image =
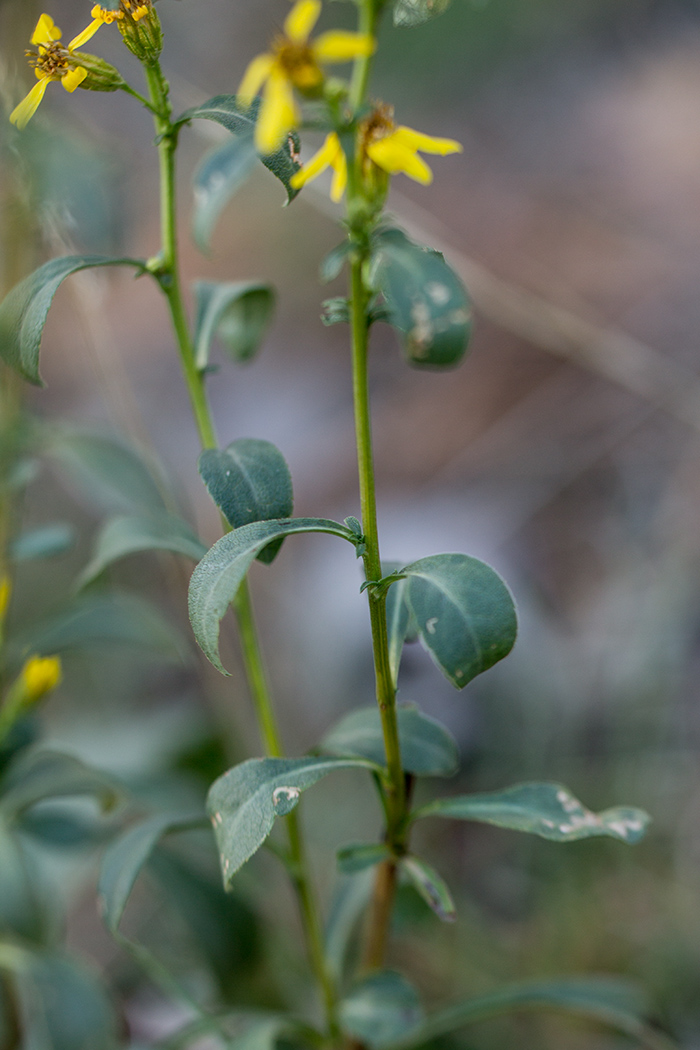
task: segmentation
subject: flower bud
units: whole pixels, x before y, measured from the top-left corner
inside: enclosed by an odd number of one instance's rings
[[[79,85],[81,88],[94,91],[104,91],[109,92],[118,90],[123,87],[126,83],[117,69],[109,63],[97,56],[83,52],[73,52],[72,57],[80,66],[86,70],[87,75]]]
[[[121,0],[121,12],[124,16],[118,20],[117,25],[127,47],[141,61],[151,65],[157,60],[161,52],[163,44],[163,37],[161,24],[152,0]]]
[[[55,689],[60,682],[62,675],[62,671],[60,658],[56,656],[46,657],[32,656],[26,662],[20,674],[18,682],[22,692],[23,706],[29,706],[35,703],[47,693]]]

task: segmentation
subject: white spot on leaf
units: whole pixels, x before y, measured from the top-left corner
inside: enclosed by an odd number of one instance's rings
[[[435,633],[436,624],[438,623],[438,617],[432,617],[426,621],[426,629],[429,634],[434,635]]]

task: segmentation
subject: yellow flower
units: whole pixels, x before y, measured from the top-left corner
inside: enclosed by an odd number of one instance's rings
[[[344,193],[347,182],[347,162],[337,134],[333,132],[327,136],[322,146],[314,155],[290,180],[291,187],[298,190],[307,182],[312,180],[329,167],[334,171],[330,194],[332,201],[339,201]]]
[[[120,0],[120,6],[116,11],[110,10],[98,4],[92,8],[91,15],[93,22],[88,30],[94,26],[93,33],[103,24],[111,24],[116,21],[124,19],[127,14],[136,23],[150,12],[151,3],[145,3],[138,0]]]
[[[390,175],[401,173],[424,185],[430,184],[433,177],[432,171],[417,153],[421,152],[444,155],[463,151],[461,144],[454,140],[429,136],[405,126],[396,126],[393,121],[393,109],[383,106],[377,108],[364,124],[362,130],[363,141],[362,150],[364,157]]]
[[[265,155],[275,152],[281,145],[287,132],[299,124],[299,112],[294,96],[294,88],[307,95],[317,95],[323,86],[324,76],[321,66],[328,63],[341,63],[373,53],[376,44],[371,36],[347,31],[329,31],[309,42],[309,35],[317,21],[322,7],[321,0],[297,0],[284,23],[284,34],[274,39],[271,51],[257,56],[248,66],[238,91],[239,98],[244,105],[250,105],[254,97],[264,84],[262,103],[255,130],[255,142],[259,152]]]
[[[56,656],[46,657],[32,656],[26,662],[20,674],[19,682],[21,683],[24,704],[29,705],[38,701],[42,696],[56,688],[61,679],[62,671],[60,658]]]
[[[96,20],[81,33],[64,46],[60,41],[62,33],[48,14],[41,14],[30,42],[37,48],[36,53],[28,52],[38,81],[28,94],[11,113],[9,120],[20,129],[24,128],[34,114],[44,96],[48,84],[52,81],[60,81],[65,89],[72,93],[88,75],[86,69],[73,60],[73,52],[92,37],[103,22]]]

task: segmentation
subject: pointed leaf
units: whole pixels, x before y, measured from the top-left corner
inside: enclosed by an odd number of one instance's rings
[[[461,280],[447,264],[441,254],[414,244],[399,229],[385,229],[374,237],[369,279],[374,289],[383,295],[387,305],[389,322],[400,334],[405,356],[410,364],[422,367],[450,367],[459,363],[466,351],[471,331],[471,304]]]
[[[209,250],[211,236],[221,213],[239,187],[247,178],[258,159],[252,135],[245,135],[228,140],[205,155],[194,174],[194,207],[192,225],[194,241],[204,253]]]
[[[272,443],[260,439],[242,438],[232,443],[224,450],[205,450],[200,456],[199,471],[212,498],[234,529],[255,522],[290,517],[293,511],[293,494],[291,474],[283,456]],[[282,539],[266,546],[258,555],[258,560],[268,564],[274,559],[281,545]]]
[[[321,283],[327,283],[339,276],[349,256],[354,249],[352,242],[348,238],[336,246],[325,256],[320,265],[319,276]]]
[[[189,597],[190,618],[196,639],[206,656],[223,675],[228,673],[221,663],[218,649],[219,623],[235,596],[250,566],[261,551],[271,542],[293,533],[323,532],[335,535],[354,543],[355,537],[346,527],[327,519],[302,518],[260,522],[243,526],[226,535],[212,547],[195,569],[190,582]]]
[[[417,625],[406,600],[407,586],[407,579],[397,579],[389,588],[386,595],[386,614],[388,634],[390,668],[395,687],[397,685],[403,646],[408,641],[415,641],[418,636]],[[398,563],[390,563],[383,566],[383,572],[387,575],[402,568]]]
[[[410,27],[419,25],[441,14],[449,7],[451,0],[394,0],[393,15],[394,26],[403,26]]]
[[[106,436],[63,426],[50,434],[47,450],[65,468],[84,496],[100,509],[131,513],[136,510],[151,512],[164,510],[163,498],[151,472],[142,459],[133,449]]]
[[[355,844],[340,848],[336,853],[338,870],[345,874],[353,874],[364,870],[391,858],[392,854],[387,845],[375,843],[371,844]]]
[[[407,576],[406,600],[415,618],[421,641],[440,669],[456,688],[462,688],[477,675],[488,669],[508,654],[513,646],[517,631],[516,611],[511,594],[501,577],[491,568],[478,560],[463,554],[442,554],[421,559],[403,568],[401,572]]]
[[[396,711],[399,730],[403,767],[405,771],[420,776],[452,776],[458,768],[458,754],[456,742],[448,730],[436,720],[424,714],[415,705],[397,705]],[[330,731],[321,742],[321,749],[336,755],[350,755],[363,757],[383,766],[386,762],[380,713],[376,704],[352,712]]]
[[[98,897],[103,920],[110,931],[116,935],[125,908],[137,878],[160,840],[166,834],[183,831],[202,826],[206,822],[203,814],[189,815],[158,814],[132,826],[109,846],[102,859],[98,888]]]
[[[10,557],[17,562],[53,557],[66,551],[71,548],[75,540],[75,531],[72,526],[66,523],[58,522],[30,530],[21,534],[13,540],[10,546]]]
[[[510,1011],[525,1009],[549,1009],[566,1012],[596,1020],[610,1027],[637,1038],[650,1047],[671,1049],[672,1044],[650,1032],[642,1019],[647,1004],[636,986],[616,978],[594,977],[581,977],[547,981],[523,983],[505,987],[493,993],[445,1008],[430,1017],[413,1032],[391,1044],[392,1050],[412,1050],[475,1022]]]
[[[60,908],[50,907],[47,900],[46,886],[39,876],[36,861],[20,835],[16,834],[4,816],[0,818],[0,884],[2,888],[0,895],[0,926],[4,939],[9,935],[31,942],[42,943],[60,918]],[[0,953],[0,969],[3,960]]]
[[[112,519],[105,524],[98,535],[92,557],[79,578],[79,586],[83,586],[94,579],[115,561],[131,554],[147,551],[167,551],[179,554],[198,562],[206,552],[206,548],[182,519],[163,513],[148,517],[122,516]]]
[[[127,265],[143,271],[144,261],[128,258],[111,258],[94,255],[74,255],[51,260],[35,271],[12,289],[0,305],[0,355],[6,364],[34,385],[40,386],[44,385],[39,373],[39,356],[41,339],[49,308],[60,285],[65,278],[83,269],[114,265]]]
[[[250,360],[258,350],[272,317],[275,301],[274,291],[269,285],[257,282],[220,283],[200,281],[195,283],[194,290],[196,303],[195,346],[197,364],[200,369],[207,367],[211,344],[215,336],[219,338],[232,359],[239,362]]]
[[[555,841],[564,842],[596,836],[609,836],[630,844],[638,842],[644,835],[649,819],[645,811],[630,807],[618,807],[596,814],[587,809],[562,785],[554,783],[524,783],[499,792],[459,796],[433,801],[414,812],[413,818],[436,816],[482,822],[505,828],[527,832]]]
[[[327,775],[337,770],[359,768],[376,770],[376,765],[361,759],[347,759],[308,757],[299,759],[252,759],[232,768],[212,785],[207,798],[207,811],[211,818],[219,850],[225,886],[229,886],[234,875],[240,868],[262,845],[272,829],[276,818],[287,815],[296,807],[301,793]]]
[[[177,127],[195,119],[208,119],[218,123],[235,135],[252,137],[260,106],[260,99],[255,97],[250,106],[240,106],[236,95],[218,95],[208,100],[201,105],[187,110],[175,123]],[[287,141],[275,154],[260,157],[263,163],[284,185],[290,203],[299,191],[291,188],[290,181],[292,177],[301,166],[298,157],[300,145],[297,135],[291,132]]]
[[[383,971],[371,975],[354,986],[341,1004],[341,1023],[346,1033],[375,1050],[379,1050],[390,1045],[419,1026],[424,1016],[417,992],[405,978],[393,971]]]
[[[456,918],[456,909],[449,889],[440,875],[426,862],[415,856],[407,856],[401,859],[401,868],[424,900],[440,919],[445,922],[454,922]]]

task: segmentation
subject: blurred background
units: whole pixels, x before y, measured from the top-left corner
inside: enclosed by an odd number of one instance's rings
[[[474,296],[475,331],[470,358],[452,373],[409,369],[388,326],[373,332],[372,373],[380,532],[384,557],[403,562],[451,549],[484,558],[508,579],[520,611],[520,638],[511,657],[457,695],[417,646],[405,651],[399,694],[448,724],[460,743],[463,770],[449,791],[488,790],[526,779],[562,780],[593,809],[621,803],[646,807],[654,819],[646,841],[632,849],[604,840],[562,846],[478,826],[447,824],[421,832],[423,854],[445,874],[458,900],[459,924],[444,929],[406,893],[398,910],[395,958],[433,1004],[512,980],[576,973],[617,973],[637,978],[650,994],[653,1016],[688,1049],[700,1047],[700,717],[696,706],[700,647],[700,385],[696,361],[700,312],[700,3],[685,0],[454,0],[448,12],[420,29],[384,28],[376,63],[373,93],[396,106],[396,122],[463,142],[464,154],[436,160],[429,190],[397,176],[389,209],[415,240],[442,249]],[[261,354],[244,368],[220,358],[210,391],[221,444],[246,435],[272,440],[286,456],[294,478],[296,514],[338,518],[358,512],[347,329],[319,322],[321,299],[342,293],[343,283],[319,286],[318,262],[342,237],[322,180],[284,209],[282,186],[261,167],[233,199],[203,257],[189,236],[192,175],[204,152],[220,141],[215,126],[203,121],[182,131],[180,172],[183,269],[187,279],[270,280],[279,291],[276,318]],[[188,567],[139,555],[111,572],[95,592],[157,601],[153,644],[66,648],[64,683],[42,713],[46,739],[117,774],[152,805],[197,802],[210,780],[234,761],[260,751],[229,625],[226,656],[234,678],[225,681],[197,659],[184,610]],[[48,389],[27,393],[27,409],[46,424],[130,442],[168,485],[208,543],[219,537],[217,515],[196,473],[198,446],[163,306],[150,286],[119,271],[93,271],[74,276],[57,296],[44,337],[42,367]],[[127,97],[50,88],[28,131],[0,130],[4,227],[0,279],[4,290],[44,259],[77,250],[148,257],[158,246],[157,173],[149,116]],[[273,567],[254,565],[251,581],[287,749],[302,754],[350,707],[372,702],[372,673],[367,618],[357,562],[330,537],[288,540]],[[236,88],[247,62],[265,47],[289,10],[286,0],[162,0],[158,8],[167,38],[163,61],[177,111]],[[113,496],[58,454],[42,461],[22,503],[22,529],[64,523],[72,538],[57,557],[19,562],[12,614],[18,630],[63,608]],[[62,852],[68,943],[111,973],[135,1038],[151,1039],[175,1023],[163,1001],[102,932],[94,907],[93,843],[71,864]],[[278,980],[284,968],[298,968],[294,994],[303,995],[304,965],[281,939],[296,923],[272,860],[261,858],[241,876],[241,894],[277,948],[264,976],[240,978],[237,994],[257,1005],[292,993]],[[304,806],[323,894],[332,892],[332,847],[379,832],[379,816],[370,793],[339,777]],[[8,112],[33,82],[23,54],[38,14],[45,9],[71,38],[90,15],[87,0],[0,0],[1,91]],[[477,1026],[453,1044],[473,1050],[613,1048],[628,1042],[581,1025],[535,1015]],[[166,951],[181,935],[162,916],[163,900],[144,891],[131,921],[140,936]],[[90,46],[139,87],[140,71],[114,30],[103,28]],[[320,26],[353,25],[353,4],[327,3]],[[311,133],[302,139],[306,156],[319,144]]]

